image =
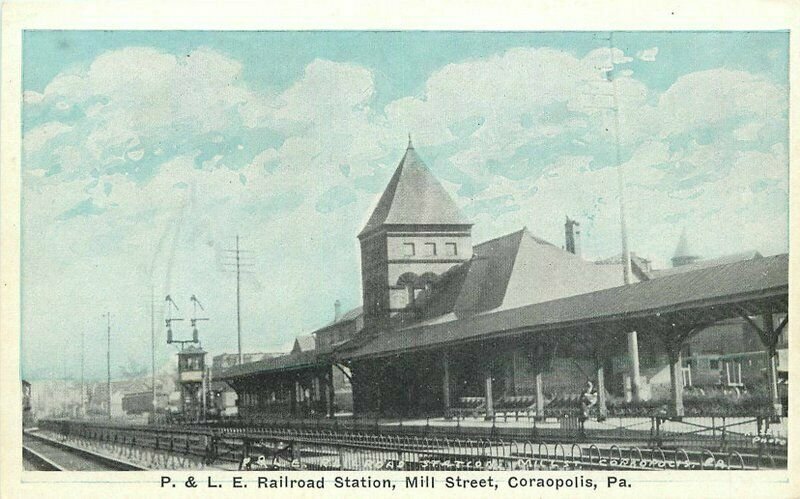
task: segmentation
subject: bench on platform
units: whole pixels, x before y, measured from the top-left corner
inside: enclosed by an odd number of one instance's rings
[[[563,393],[555,396],[546,406],[545,411],[548,415],[555,416],[561,416],[565,414],[575,415],[576,414],[580,414],[580,402],[581,394],[577,393]]]
[[[509,414],[513,414],[516,421],[518,421],[521,414],[529,419],[541,415],[536,414],[536,396],[532,395],[520,395],[516,396],[504,396],[495,403],[495,414],[500,415],[501,413],[507,422]]]
[[[456,405],[452,406],[449,411],[451,416],[462,419],[468,416],[478,418],[480,414],[485,413],[485,397],[460,397]]]

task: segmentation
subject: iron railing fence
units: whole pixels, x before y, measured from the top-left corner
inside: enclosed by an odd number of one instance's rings
[[[453,438],[497,438],[569,443],[602,442],[619,442],[671,447],[704,448],[720,451],[730,449],[754,452],[763,444],[785,448],[788,435],[787,418],[762,416],[719,417],[711,416],[672,418],[660,416],[641,417],[629,416],[612,417],[582,421],[577,415],[567,414],[559,417],[512,420],[496,416],[488,420],[482,417],[449,419],[439,418],[392,419],[374,417],[298,418],[267,416],[259,419],[215,421],[196,426],[256,428],[264,427],[303,430],[311,429],[319,430],[362,432],[379,434],[435,436]]]
[[[246,468],[363,470],[376,469],[424,470],[549,469],[741,469],[786,468],[786,448],[764,440],[749,449],[733,447],[707,448],[657,445],[653,443],[551,442],[521,438],[456,437],[436,434],[420,435],[397,433],[379,433],[339,429],[307,428],[272,425],[257,426],[226,425],[186,427],[166,426],[131,426],[70,421],[44,421],[39,427],[77,445],[102,446],[107,451],[125,458],[173,469],[184,467],[196,468],[217,464],[232,469]]]

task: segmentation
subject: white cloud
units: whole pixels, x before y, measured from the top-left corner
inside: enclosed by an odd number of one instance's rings
[[[757,139],[759,131],[763,130],[764,124],[759,122],[752,122],[738,128],[733,131],[733,135],[736,140],[741,141],[753,141]]]
[[[764,77],[747,72],[724,69],[714,69],[692,73],[679,77],[673,85],[659,97],[658,112],[662,120],[662,133],[678,133],[684,130],[700,126],[716,125],[732,118],[765,118],[781,116],[787,112],[787,91],[768,81]]]
[[[40,125],[33,129],[23,134],[23,149],[29,154],[37,152],[52,139],[71,130],[73,128],[61,122],[54,121]]]
[[[640,60],[648,62],[654,62],[659,51],[658,47],[653,47],[648,49],[642,50],[637,52],[636,57]]]
[[[547,48],[517,48],[483,58],[451,63],[432,73],[417,96],[403,96],[375,110],[376,80],[369,67],[317,59],[285,90],[256,92],[243,81],[240,62],[205,48],[180,57],[144,47],[107,52],[84,69],[58,75],[42,93],[25,92],[25,106],[45,115],[80,109],[85,115],[71,124],[48,118],[26,134],[25,225],[26,318],[45,305],[65,322],[57,325],[40,316],[32,323],[41,338],[54,331],[84,328],[96,319],[74,311],[75,299],[120,309],[120,330],[149,330],[136,297],[149,293],[150,278],[156,279],[157,293],[204,297],[218,332],[207,339],[209,348],[230,348],[233,282],[220,272],[222,248],[229,248],[236,233],[246,236],[242,244],[256,252],[256,273],[245,292],[247,349],[277,348],[320,322],[311,310],[327,310],[335,297],[359,301],[359,260],[355,236],[375,196],[359,190],[354,179],[376,178],[375,185],[386,182],[402,153],[409,130],[420,154],[441,175],[461,206],[474,212],[476,241],[526,226],[560,245],[564,214],[582,219],[587,255],[600,257],[618,252],[616,190],[614,121],[601,96],[612,86],[618,93],[620,133],[633,239],[638,253],[659,259],[671,251],[677,221],[714,228],[697,245],[708,254],[756,247],[766,252],[785,248],[787,155],[782,143],[745,152],[731,146],[731,139],[754,141],[786,116],[786,91],[759,76],[720,68],[681,76],[666,92],[655,92],[628,70],[618,70],[613,86],[605,80],[611,54],[604,47],[582,56]],[[321,195],[342,192],[348,205],[322,213],[316,207]],[[708,128],[717,133],[700,143],[692,134]],[[616,49],[613,64],[624,65],[633,59]],[[59,275],[59,293],[47,291],[52,275]],[[678,147],[670,141],[680,133],[693,136]],[[261,142],[262,131],[279,137]],[[62,170],[50,175],[54,163]]]

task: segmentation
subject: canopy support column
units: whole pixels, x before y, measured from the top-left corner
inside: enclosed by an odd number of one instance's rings
[[[604,374],[604,368],[601,360],[597,365],[597,369],[596,373],[597,379],[597,393],[598,397],[597,401],[598,411],[601,418],[606,418],[608,414],[606,396],[606,392]]]
[[[631,331],[627,333],[627,341],[630,372],[631,379],[632,397],[635,402],[641,401],[641,390],[640,367],[639,359],[638,336],[637,331]]]
[[[771,305],[767,305],[763,315],[763,327],[759,327],[744,309],[739,309],[741,315],[757,332],[765,348],[765,352],[767,357],[767,367],[768,387],[771,404],[771,412],[773,416],[779,416],[783,414],[783,407],[778,393],[777,384],[777,343],[780,335],[788,322],[788,314],[776,328],[774,324],[773,309]]]
[[[486,413],[485,420],[491,420],[494,416],[493,400],[492,389],[492,373],[491,369],[487,369],[485,373],[485,403]]]
[[[451,395],[450,391],[451,387],[450,379],[449,356],[448,352],[442,352],[442,366],[443,370],[442,385],[443,392],[442,393],[442,399],[445,418],[450,418],[451,399]]]
[[[536,400],[536,417],[542,419],[544,418],[544,407],[545,399],[544,401],[543,378],[543,374],[539,368],[536,373],[535,378]]]
[[[326,369],[326,377],[327,385],[326,389],[327,401],[327,414],[328,418],[334,418],[335,414],[335,398],[334,375],[334,369],[333,364]]]
[[[607,343],[603,340],[607,339],[599,336],[594,337],[594,351],[596,372],[597,392],[597,407],[600,418],[606,418],[608,414],[606,395],[604,366],[606,357],[606,351]]]
[[[671,400],[672,406],[671,408],[672,416],[677,417],[684,417],[683,392],[682,363],[681,348],[681,344],[677,343],[668,347],[670,381],[671,391]]]
[[[291,391],[290,412],[292,415],[296,415],[297,411],[298,401],[298,389],[299,381],[297,381],[296,376],[290,376]]]

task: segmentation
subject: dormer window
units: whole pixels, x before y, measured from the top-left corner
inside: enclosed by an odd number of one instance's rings
[[[413,243],[404,243],[403,246],[403,252],[404,256],[415,256],[415,244]]]

